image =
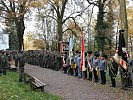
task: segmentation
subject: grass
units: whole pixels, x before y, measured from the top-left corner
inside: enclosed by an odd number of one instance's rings
[[[56,96],[43,92],[35,91],[31,90],[30,86],[28,85],[30,84],[26,84],[18,82],[18,73],[16,72],[8,72],[7,75],[4,75],[0,76],[0,100],[62,100],[62,98],[58,96]]]

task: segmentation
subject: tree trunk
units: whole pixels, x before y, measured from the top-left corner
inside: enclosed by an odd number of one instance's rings
[[[62,36],[63,32],[62,25],[62,18],[58,18],[57,33],[58,33],[58,51],[60,51],[60,41],[62,41]]]
[[[19,17],[21,18],[17,19],[15,25],[16,23],[17,33],[18,41],[19,47],[19,51],[21,51],[23,46],[24,46],[23,43],[23,37],[25,28],[24,21],[24,17]]]

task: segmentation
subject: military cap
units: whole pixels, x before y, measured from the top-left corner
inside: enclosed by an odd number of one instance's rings
[[[85,52],[85,58],[87,56],[87,52]]]
[[[105,58],[106,59],[107,59],[107,55],[105,54],[100,55]]]
[[[86,52],[89,54],[92,54],[92,51],[91,50]]]
[[[118,33],[122,33],[126,30],[122,29],[118,31],[120,32]]]
[[[77,51],[76,49],[76,53],[79,53],[78,49]]]
[[[99,52],[97,50],[94,54],[94,56],[99,57]]]

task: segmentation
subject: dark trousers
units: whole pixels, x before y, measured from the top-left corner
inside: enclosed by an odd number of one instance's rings
[[[78,66],[75,66],[77,67],[73,70],[75,71],[74,75],[75,77],[78,76]]]
[[[87,79],[87,71],[83,71],[83,79]]]
[[[92,71],[88,68],[89,77],[88,78],[91,82],[92,79]]]
[[[67,66],[65,67],[63,67],[64,73],[67,73]]]
[[[2,70],[0,70],[0,75],[2,75]]]
[[[112,87],[115,87],[116,86],[116,82],[114,77],[112,76],[110,76],[112,85]]]
[[[19,82],[26,82],[24,71],[24,66],[19,66]]]
[[[101,84],[106,84],[106,75],[104,74],[107,74],[103,71],[100,71],[101,77]]]
[[[95,82],[98,82],[98,74],[97,70],[94,69],[93,71],[94,75]]]
[[[68,68],[68,73],[69,75],[73,75],[73,70],[70,65]]]

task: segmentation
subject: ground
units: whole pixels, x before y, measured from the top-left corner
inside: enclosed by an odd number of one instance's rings
[[[39,68],[41,67],[26,64],[25,69],[25,71],[30,73],[32,75],[36,77],[46,84],[45,89],[46,92],[61,96],[63,99],[64,100],[133,100],[127,95],[126,91],[123,90],[119,88],[113,88],[108,85],[103,85],[99,83],[95,83],[95,82],[82,79],[76,78],[78,77],[71,76],[67,74],[65,74],[61,71],[54,71],[50,69],[43,68]]]

